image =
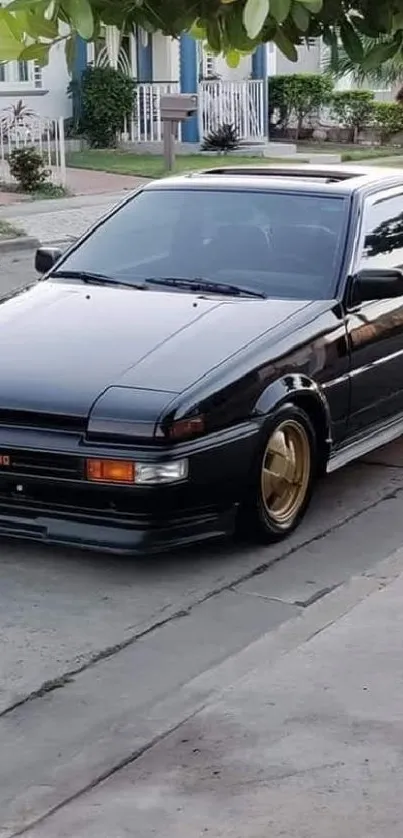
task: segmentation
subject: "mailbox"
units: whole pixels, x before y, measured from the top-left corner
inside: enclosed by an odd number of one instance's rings
[[[194,115],[197,111],[198,104],[196,95],[182,94],[175,94],[162,96],[160,100],[161,120],[171,122],[180,122]]]

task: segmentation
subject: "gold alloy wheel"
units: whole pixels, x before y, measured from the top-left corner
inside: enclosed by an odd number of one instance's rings
[[[263,458],[261,477],[261,492],[264,506],[271,520],[279,526],[286,527],[291,524],[304,503],[311,473],[311,450],[307,432],[299,422],[291,420],[286,420],[277,427],[268,441]]]

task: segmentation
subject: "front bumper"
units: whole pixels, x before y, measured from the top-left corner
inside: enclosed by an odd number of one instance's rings
[[[0,469],[0,536],[116,553],[137,554],[159,552],[206,539],[230,534],[234,528],[236,513],[250,468],[259,427],[249,422],[226,431],[168,449],[145,447],[131,449],[87,444],[78,435],[0,427],[0,454],[11,454],[12,468]],[[162,486],[110,486],[90,484],[82,477],[77,480],[77,470],[86,457],[108,458],[156,462],[163,459],[187,458],[189,462],[189,478],[181,483]]]

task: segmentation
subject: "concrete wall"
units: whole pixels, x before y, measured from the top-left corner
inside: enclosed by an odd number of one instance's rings
[[[248,56],[240,60],[239,66],[233,69],[228,66],[224,58],[218,57],[215,61],[215,66],[217,74],[222,80],[235,81],[241,81],[249,79],[251,76],[251,58]]]
[[[309,48],[305,45],[297,48],[298,54],[298,62],[290,62],[279,50],[276,50],[276,61],[275,74],[282,75],[297,73],[319,73],[321,68],[320,51],[320,44],[318,40]]]

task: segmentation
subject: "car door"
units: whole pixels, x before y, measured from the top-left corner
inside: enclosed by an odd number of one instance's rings
[[[403,410],[403,296],[364,302],[351,307],[347,314],[347,327],[351,356],[351,394],[349,433],[364,433],[367,428],[392,418]],[[362,269],[403,267],[403,188],[399,187],[366,199],[364,204],[362,228],[353,272]]]

